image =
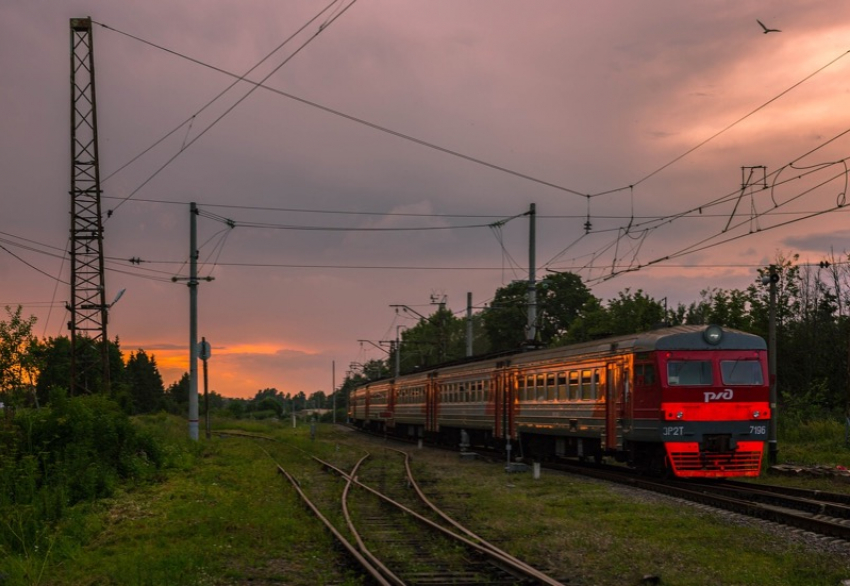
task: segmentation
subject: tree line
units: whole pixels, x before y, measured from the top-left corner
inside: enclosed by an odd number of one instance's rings
[[[850,270],[847,263],[828,261],[816,265],[798,264],[798,255],[778,256],[774,264],[759,269],[752,283],[744,289],[705,288],[694,302],[667,308],[665,299],[658,301],[642,291],[626,289],[607,301],[597,298],[575,273],[550,274],[536,283],[537,321],[535,344],[540,347],[552,347],[683,324],[714,324],[753,333],[768,339],[770,306],[769,287],[761,280],[775,274],[777,379],[780,407],[791,417],[807,420],[824,417],[839,418],[850,415],[850,375],[848,371],[850,343]],[[371,360],[345,384],[393,375],[397,363],[402,374],[465,358],[467,343],[467,316],[459,317],[441,305],[435,312],[401,333],[400,341],[385,360]],[[519,280],[498,289],[490,305],[472,315],[474,356],[519,350],[527,344],[528,282]]]
[[[850,269],[848,263],[831,260],[817,265],[799,264],[797,255],[778,256],[773,265],[760,269],[752,283],[744,289],[705,288],[695,301],[670,308],[642,291],[626,289],[607,301],[596,297],[576,273],[551,273],[536,283],[537,317],[535,345],[551,347],[680,324],[715,324],[769,337],[769,287],[762,283],[762,277],[776,274],[776,324],[777,384],[781,407],[802,418],[835,417],[850,413],[850,359]],[[6,308],[7,319],[0,321],[0,401],[9,406],[38,407],[48,401],[52,389],[67,388],[70,374],[70,340],[66,337],[39,339],[33,334],[34,317],[24,317],[21,309]],[[337,410],[345,410],[349,391],[364,381],[393,375],[397,363],[402,374],[466,357],[468,321],[442,306],[401,333],[400,344],[383,360],[368,361],[359,371],[347,374],[337,394]],[[130,415],[163,411],[185,415],[188,406],[189,374],[165,388],[154,357],[141,349],[131,353],[125,362],[118,338],[107,342],[110,359],[110,396]],[[527,342],[527,281],[517,281],[499,288],[488,306],[472,315],[473,351],[475,356],[520,350]],[[258,390],[252,399],[227,399],[212,391],[209,398],[212,410],[224,410],[234,417],[280,416],[307,408],[332,409],[334,397],[321,391],[285,393],[273,388]],[[99,349],[90,344],[91,361],[99,361]],[[91,387],[97,389],[100,381],[94,380]]]

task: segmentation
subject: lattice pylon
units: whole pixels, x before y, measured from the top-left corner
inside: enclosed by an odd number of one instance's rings
[[[72,158],[71,179],[71,301],[68,307],[71,315],[69,323],[71,346],[71,371],[70,394],[109,390],[109,358],[107,328],[107,306],[105,298],[103,246],[103,233],[98,148],[92,23],[90,18],[74,18],[70,20],[71,44],[71,154]]]

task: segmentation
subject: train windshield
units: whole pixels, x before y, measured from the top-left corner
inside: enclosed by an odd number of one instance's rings
[[[711,362],[710,360],[670,360],[667,364],[667,376],[669,386],[712,385],[713,381]]]
[[[748,385],[750,386],[763,384],[763,376],[761,364],[755,360],[721,360],[721,373],[724,385]]]

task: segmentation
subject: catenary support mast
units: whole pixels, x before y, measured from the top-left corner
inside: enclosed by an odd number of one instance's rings
[[[526,334],[527,346],[530,350],[536,345],[537,339],[537,309],[536,286],[536,216],[536,205],[532,203],[529,211],[525,214],[529,216],[529,271],[527,295],[527,321]]]
[[[108,392],[110,383],[107,326],[108,305],[105,300],[103,242],[97,125],[93,40],[91,18],[74,18],[70,20],[71,56],[71,216],[70,245],[71,267],[71,299],[68,305],[71,349],[71,378],[69,388],[71,394],[87,393],[97,390]]]

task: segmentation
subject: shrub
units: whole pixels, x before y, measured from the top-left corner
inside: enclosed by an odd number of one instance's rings
[[[0,550],[28,556],[41,545],[43,551],[51,528],[62,519],[68,507],[83,501],[90,501],[112,495],[120,481],[131,479],[144,480],[159,468],[164,458],[164,451],[149,433],[139,432],[117,404],[100,395],[67,398],[62,392],[54,392],[49,407],[35,410],[19,410],[12,422],[4,422],[0,430]]]

